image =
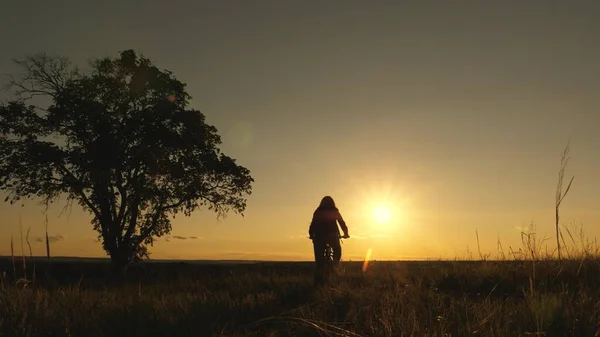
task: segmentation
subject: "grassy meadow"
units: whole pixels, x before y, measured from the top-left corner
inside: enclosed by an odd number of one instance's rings
[[[341,273],[320,289],[313,287],[313,264],[300,262],[218,263],[183,263],[151,262],[130,268],[126,283],[111,282],[108,263],[102,260],[83,261],[28,259],[26,263],[26,281],[23,277],[23,263],[20,257],[14,266],[10,258],[0,260],[0,272],[3,276],[0,291],[0,336],[309,336],[597,336],[600,319],[600,260],[595,255],[582,254],[562,261],[541,258],[498,261],[464,261],[372,262],[364,272],[362,262],[343,262]],[[14,271],[22,278],[13,278]]]

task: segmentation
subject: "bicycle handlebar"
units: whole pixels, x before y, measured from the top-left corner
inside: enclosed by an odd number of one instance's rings
[[[341,239],[348,239],[351,237],[348,235],[338,235],[338,238]],[[307,236],[308,239],[313,240],[313,238],[309,236],[308,238]]]

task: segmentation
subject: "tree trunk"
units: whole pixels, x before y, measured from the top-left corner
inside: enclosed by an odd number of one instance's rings
[[[111,252],[111,267],[113,280],[120,282],[124,282],[126,279],[126,273],[127,267],[129,263],[130,257],[128,253],[129,250],[125,247],[119,247]]]

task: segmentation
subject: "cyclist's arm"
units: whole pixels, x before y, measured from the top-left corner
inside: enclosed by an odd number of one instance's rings
[[[312,238],[314,234],[315,228],[315,217],[314,214],[310,224],[309,229],[309,237],[311,237]]]
[[[345,236],[348,236],[348,228],[340,212],[338,212],[337,216],[337,220],[339,224],[342,229]]]

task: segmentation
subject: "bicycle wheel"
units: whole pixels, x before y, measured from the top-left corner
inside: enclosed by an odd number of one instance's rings
[[[324,271],[323,269],[325,279],[329,278],[332,272],[333,266],[333,251],[332,247],[328,244],[325,246],[324,253]]]

